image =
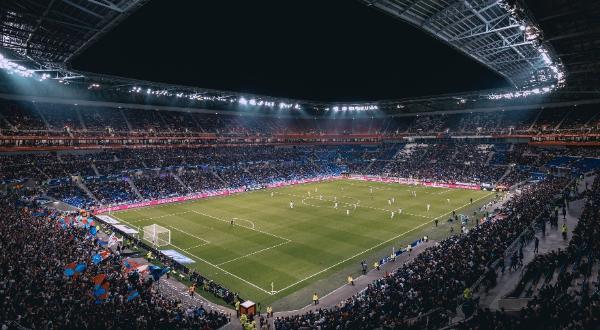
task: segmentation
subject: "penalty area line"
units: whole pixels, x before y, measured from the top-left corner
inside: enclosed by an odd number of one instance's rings
[[[284,241],[284,242],[256,251],[250,253],[224,262],[217,264],[219,266],[245,258],[271,249],[273,249],[286,244],[290,243],[292,241]]]
[[[130,222],[135,223],[136,223],[144,221],[158,219],[185,214],[190,213],[190,211],[184,211],[186,212],[181,212],[163,215],[161,216],[151,217],[133,220]]]
[[[292,240],[285,238],[278,235],[263,231],[255,228],[242,225],[238,223],[234,223],[233,225],[248,229],[254,231],[270,236],[289,242]],[[204,213],[194,210],[189,210],[192,212],[212,219],[227,223],[230,223],[230,221],[223,219]]]
[[[275,294],[273,292],[266,290],[255,284],[246,280],[246,279],[240,277],[222,268],[217,265],[210,262],[187,251],[171,243],[170,245],[183,252],[193,257],[198,260],[203,262],[219,270],[224,273],[241,281],[267,294],[271,295]]]
[[[169,245],[194,258],[204,263],[217,269],[225,274],[237,279],[260,291],[270,295],[274,295],[276,293],[264,289],[259,286],[240,277],[222,268],[217,265],[210,262],[191,253],[182,248],[177,246],[171,243]],[[132,226],[129,222],[122,220],[121,221]]]
[[[178,228],[173,226],[168,226],[168,227],[173,229],[184,234],[201,241],[204,242],[204,243],[194,247],[199,247],[205,245],[210,244],[210,241],[204,239],[200,237],[184,231],[184,230]],[[191,249],[193,248],[188,248]],[[186,250],[188,250],[187,248]]]

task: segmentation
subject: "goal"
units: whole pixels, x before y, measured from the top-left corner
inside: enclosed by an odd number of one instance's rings
[[[143,239],[149,242],[154,246],[159,247],[169,245],[171,242],[171,231],[166,228],[156,224],[143,227]]]

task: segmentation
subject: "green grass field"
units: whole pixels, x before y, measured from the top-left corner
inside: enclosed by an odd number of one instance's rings
[[[344,284],[344,279],[349,273],[358,274],[360,260],[370,260],[390,254],[392,247],[400,248],[425,234],[436,240],[448,236],[450,224],[445,222],[453,210],[470,215],[493,196],[489,192],[343,180],[332,181],[250,192],[230,196],[163,205],[114,213],[112,216],[133,227],[141,227],[158,224],[171,230],[171,245],[160,249],[175,249],[195,261],[189,267],[232,290],[239,292],[242,297],[266,304],[274,304],[280,308],[301,308],[309,302],[312,289],[323,295]],[[440,220],[440,226],[434,229],[433,222],[436,218]],[[388,200],[393,197],[396,202],[389,206]],[[236,218],[234,227],[229,223],[232,218]],[[334,209],[334,199],[338,201],[338,208]],[[294,201],[294,208],[290,209],[290,201]],[[413,189],[418,196],[410,196]],[[427,212],[427,204],[432,206]],[[391,219],[391,211],[396,213]]]

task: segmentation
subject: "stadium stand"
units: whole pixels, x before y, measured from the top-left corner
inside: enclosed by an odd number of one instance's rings
[[[109,256],[96,263],[86,262],[93,256],[106,250],[99,237],[90,237],[90,227],[77,225],[78,215],[62,213],[21,201],[14,196],[6,196],[0,202],[3,220],[0,224],[0,263],[2,307],[0,317],[4,328],[78,328],[82,327],[97,328],[123,328],[127,327],[146,328],[218,328],[229,322],[226,315],[206,310],[201,306],[193,307],[155,291],[150,277],[127,271],[126,260],[118,251],[111,251]],[[69,265],[74,265],[74,274],[68,273]],[[78,269],[78,264],[87,266]]]
[[[72,60],[149,0],[73,0],[55,1],[5,0],[0,5],[0,311],[0,330],[25,329],[258,329],[600,329],[600,115],[598,31],[600,2],[580,0],[463,0],[358,0],[428,33],[505,80],[506,88],[365,102],[322,102],[168,84],[73,70]],[[344,178],[425,185],[427,189],[466,188],[488,191],[473,205],[475,222],[460,226],[454,205],[447,197],[443,216],[411,214],[422,222],[391,240],[412,239],[403,236],[425,225],[450,217],[437,238],[418,238],[419,251],[396,263],[397,247],[392,245],[393,264],[380,273],[363,270],[363,288],[352,290],[338,286],[339,275],[359,256],[385,262],[377,254],[389,245],[370,246],[348,231],[348,252],[359,246],[362,252],[303,279],[290,276],[289,284],[247,280],[222,267],[246,267],[238,261],[293,242],[264,230],[264,225],[228,213],[228,200],[220,200],[223,215],[206,215],[192,208],[175,214],[198,215],[217,220],[201,230],[227,227],[227,244],[248,237],[248,250],[213,244],[218,257],[230,252],[233,257],[213,262],[191,253],[211,242],[177,227],[171,228],[202,242],[160,251],[155,241],[140,239],[141,230],[140,221],[171,217],[167,206],[150,210],[166,214],[122,221],[132,226],[108,226],[116,210],[229,194],[332,178]],[[302,290],[325,287],[334,303],[312,306],[266,315],[263,308],[246,315],[241,318],[239,285],[224,286],[212,280],[224,273],[247,285],[267,299],[278,296],[304,305]],[[302,211],[288,197],[302,198],[302,206],[329,211],[330,199],[318,196],[322,204],[308,205],[311,199],[291,194],[282,198],[286,211]],[[350,204],[357,210],[360,200],[345,193],[342,212],[350,220]],[[537,251],[541,232],[545,233],[547,222],[560,242],[544,238],[542,254]],[[342,231],[332,225],[320,239],[334,239]],[[500,307],[498,296],[515,304],[514,310]],[[282,254],[286,259],[304,253],[304,247]],[[341,271],[321,282],[307,283],[330,272]],[[395,211],[372,205],[365,206],[392,216]],[[423,74],[426,85],[438,77]],[[199,263],[191,270],[182,259]],[[274,49],[266,39],[259,48]],[[356,230],[364,230],[364,223],[352,223]],[[320,258],[309,267],[326,265]],[[285,221],[303,222],[286,214]],[[262,197],[260,192],[243,196]],[[327,216],[312,216],[319,222]],[[355,47],[346,51],[366,51]]]
[[[25,103],[1,100],[0,116],[4,117],[0,131],[4,135],[48,135],[68,136],[74,134],[85,136],[98,134],[127,135],[171,135],[201,133],[211,133],[223,135],[239,135],[244,136],[282,134],[380,134],[389,135],[402,134],[413,135],[437,133],[463,134],[468,133],[479,134],[554,133],[580,131],[595,132],[599,130],[599,109],[595,106],[583,106],[572,108],[557,108],[532,111],[511,111],[452,114],[395,117],[387,119],[321,119],[317,120],[297,119],[261,118],[247,116],[203,114],[185,111],[147,111],[136,109],[127,109],[101,108],[90,106],[59,105],[48,103]]]
[[[479,310],[473,318],[456,326],[457,329],[486,328],[509,328],[513,329],[544,328],[571,328],[588,329],[597,328],[600,324],[598,318],[600,293],[599,288],[598,245],[597,234],[600,229],[598,221],[600,197],[600,177],[597,177],[590,189],[584,192],[587,201],[585,207],[566,250],[555,250],[545,254],[538,255],[527,266],[518,285],[513,292],[512,296],[531,298],[526,308],[515,314],[505,313],[501,311]]]
[[[456,297],[489,271],[492,264],[532,221],[537,215],[539,209],[546,207],[546,202],[563,189],[566,184],[565,179],[551,179],[533,188],[529,189],[518,198],[510,202],[506,208],[510,215],[502,221],[484,223],[466,234],[453,236],[420,254],[414,261],[401,267],[397,272],[372,284],[367,290],[344,301],[334,309],[324,309],[307,314],[281,318],[275,320],[276,329],[317,328],[373,328],[380,326],[395,328],[410,327],[413,319],[434,309],[439,309],[436,316],[428,319],[428,328],[435,328],[448,322],[450,310],[456,306]]]
[[[540,135],[597,131],[598,110],[593,107],[581,107],[583,118],[574,115],[573,109],[489,113],[415,116],[372,120],[251,119],[225,115],[211,115],[183,112],[116,109],[82,106],[63,106],[2,101],[0,112],[3,118],[1,129],[4,147],[12,148],[17,140],[20,146],[34,149],[2,153],[0,179],[6,185],[39,185],[42,194],[84,210],[235,188],[253,190],[276,182],[338,175],[342,173],[414,179],[443,183],[461,182],[505,189],[519,187],[524,191],[508,203],[502,211],[509,216],[502,221],[487,222],[466,233],[455,235],[426,250],[415,259],[388,276],[372,283],[365,291],[343,300],[338,306],[319,309],[306,314],[279,316],[272,321],[276,329],[372,328],[378,326],[401,328],[434,328],[446,326],[455,316],[455,307],[463,290],[477,282],[493,288],[496,280],[491,274],[510,245],[528,231],[538,212],[567,185],[566,177],[583,175],[600,168],[596,147],[568,145],[548,146],[532,144]],[[56,249],[65,255],[52,254],[55,267],[49,267],[48,295],[42,295],[49,307],[46,312],[22,309],[28,295],[14,295],[3,316],[9,326],[37,327],[50,319],[56,328],[98,322],[114,328],[132,322],[140,327],[219,327],[228,322],[228,316],[200,307],[187,307],[157,293],[142,279],[132,283],[117,270],[123,259],[117,255],[108,259],[104,267],[90,267],[81,276],[84,282],[59,284],[64,269],[56,266],[78,260],[98,249],[93,240],[70,242],[61,229],[50,225],[57,218],[73,216],[32,206],[19,207],[15,196],[8,195],[1,207],[15,219],[13,225],[2,223],[8,233],[42,224],[32,236],[34,241],[41,240],[41,229],[48,231],[56,238],[44,243],[41,252]],[[562,322],[546,315],[570,313],[572,321],[564,326],[594,327],[596,321],[588,315],[595,312],[597,266],[586,242],[585,230],[595,232],[588,219],[595,217],[594,198],[590,199],[569,249],[537,257],[530,263],[513,295],[532,298],[527,308],[517,316],[481,309],[467,321],[452,325],[458,328],[505,324],[520,328],[530,327],[537,322]],[[75,318],[65,318],[68,310],[98,310],[96,302],[88,299],[75,307],[72,302],[88,296],[91,289],[81,285],[102,273],[109,275],[116,299],[106,311],[95,313],[95,319],[82,312]],[[39,273],[40,255],[12,256],[18,235],[4,247],[3,262],[8,276],[17,271]],[[237,295],[196,272],[189,272],[188,279],[228,304],[236,302]],[[50,137],[63,141],[70,139],[88,139],[93,147],[79,150],[63,144],[53,151]],[[11,284],[2,282],[5,291],[28,290],[27,283]],[[134,287],[141,298],[128,302],[127,296]],[[68,229],[70,237],[86,234],[80,229]],[[25,261],[17,268],[8,266],[18,257]],[[177,138],[199,138],[192,143],[178,142]],[[331,139],[328,143],[312,143],[314,138]],[[597,180],[589,194],[594,197],[599,186]],[[156,137],[165,137],[165,141],[149,143]],[[149,313],[159,307],[162,313]],[[55,300],[56,294],[66,298]]]

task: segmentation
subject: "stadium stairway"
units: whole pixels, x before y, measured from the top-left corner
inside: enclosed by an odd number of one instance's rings
[[[100,176],[101,175],[94,162],[91,162],[90,165],[96,176]]]
[[[538,111],[536,116],[527,130],[528,131],[532,131],[537,123],[537,122],[541,115],[543,111],[543,109],[542,109]]]
[[[510,261],[510,253],[506,253],[507,256],[505,260],[506,270],[503,275],[499,268],[497,271],[497,283],[495,287],[491,288],[486,292],[482,287],[477,294],[480,298],[480,308],[489,308],[492,310],[498,310],[502,308],[508,311],[511,303],[510,299],[502,299],[514,291],[521,278],[524,267],[513,271],[509,271]],[[539,240],[539,254],[543,254],[559,248],[564,249],[568,246],[568,242],[572,236],[572,232],[576,226],[585,206],[585,200],[581,199],[570,203],[570,207],[567,210],[566,222],[568,229],[568,238],[566,241],[562,239],[560,228],[552,228],[547,225],[546,236],[542,236],[542,232],[536,231],[536,235]],[[532,240],[523,247],[524,258],[523,261],[524,266],[530,263],[534,257],[534,241]],[[595,177],[588,177],[579,184],[579,190],[585,189],[585,181],[591,185]],[[563,220],[559,219],[559,227]],[[553,276],[550,281],[554,280],[555,274]]]
[[[37,106],[34,106],[35,110],[36,110],[36,114],[41,118],[47,130],[52,130],[51,127],[51,126],[44,115],[43,112],[38,109]]]
[[[72,181],[76,184],[76,186],[86,193],[87,196],[95,201],[95,203],[100,204],[99,200],[97,198],[89,189],[85,184],[81,178],[82,177],[77,177],[77,179]]]
[[[552,129],[556,130],[559,130],[564,121],[567,119],[573,110],[572,108],[571,111],[566,111],[564,115],[557,125]]]
[[[79,122],[82,128],[82,129],[87,131],[87,127],[84,120],[82,115],[80,109],[76,109],[75,112],[77,116]]]
[[[488,155],[487,160],[486,159],[485,165],[488,166],[494,157],[496,153],[495,151],[491,151]]]
[[[584,125],[584,127],[589,127],[590,124],[600,116],[600,112],[599,112],[595,114],[591,117],[589,119]]]
[[[126,115],[124,113],[123,109],[119,109],[120,111],[120,113],[129,131],[133,131],[133,130],[132,126],[128,120]]]
[[[9,126],[12,130],[16,130],[16,127],[1,114],[0,115],[0,120],[4,122],[7,126],[8,128]]]
[[[370,168],[375,164],[376,161],[377,163],[377,159],[372,159],[369,163],[367,167],[365,168],[364,173],[369,173]]]
[[[513,168],[512,166],[507,166],[507,168],[505,172],[500,178],[497,182],[499,183],[503,182],[503,181],[505,178],[506,177],[512,172]]]
[[[37,166],[36,165],[32,165],[35,169],[38,172],[42,175],[47,179],[52,179],[49,175]]]
[[[187,185],[186,185],[176,172],[173,172],[171,173],[174,179],[183,187],[189,192],[192,192],[192,189]]]
[[[215,171],[211,171],[211,172],[215,177],[216,178],[222,183],[225,185],[228,185],[228,183],[219,176]]]
[[[136,195],[136,197],[140,200],[144,200],[144,199],[137,187],[135,185],[133,181],[134,180],[128,179],[130,180],[126,180],[126,181],[130,186],[132,190]]]

